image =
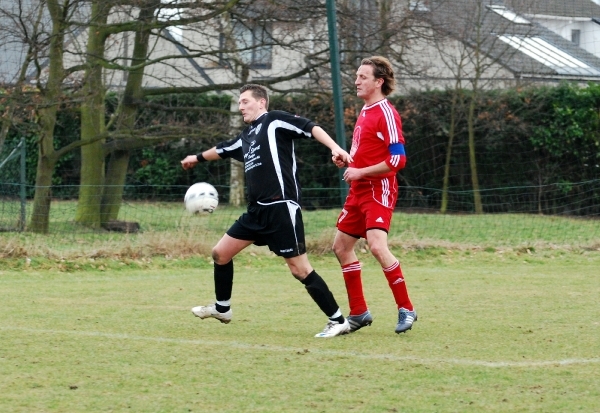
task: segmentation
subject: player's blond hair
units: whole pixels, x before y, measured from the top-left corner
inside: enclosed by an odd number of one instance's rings
[[[368,65],[373,67],[373,74],[376,79],[382,79],[385,81],[382,85],[381,90],[384,96],[387,96],[393,92],[395,88],[396,84],[394,76],[394,71],[390,62],[387,58],[380,56],[371,56],[373,57],[366,58],[361,61],[361,65]]]
[[[250,90],[252,95],[256,100],[265,99],[266,103],[264,108],[268,110],[269,100],[268,92],[267,88],[261,85],[257,84],[246,84],[240,88],[240,95],[246,91]]]

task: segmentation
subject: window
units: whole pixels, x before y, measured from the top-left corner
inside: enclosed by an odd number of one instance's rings
[[[429,1],[423,0],[411,0],[409,4],[409,10],[419,12],[427,12],[429,11],[428,2]]]
[[[561,50],[539,37],[531,37],[511,35],[502,35],[497,37],[512,47],[529,56],[546,66],[555,70],[560,74],[565,74],[588,75],[598,76],[600,73],[596,70],[577,58]]]
[[[225,34],[221,32],[219,35],[219,50],[218,54],[219,64],[220,66],[229,68],[230,64],[227,58],[225,51],[227,47],[227,39]]]
[[[488,6],[492,11],[496,13],[514,23],[519,24],[531,24],[529,21],[503,6],[491,5],[493,6]]]
[[[270,24],[249,27],[245,22],[236,22],[233,30],[233,34],[238,54],[244,64],[248,65],[251,68],[271,68],[272,62],[272,48],[273,40],[270,34]]]
[[[571,40],[575,45],[579,46],[580,44],[580,39],[581,31],[579,30],[571,30]]]

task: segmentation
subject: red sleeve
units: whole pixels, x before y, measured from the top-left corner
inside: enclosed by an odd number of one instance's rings
[[[404,149],[405,140],[402,131],[402,125],[400,116],[393,106],[388,101],[386,104],[381,106],[384,114],[383,119],[383,132],[385,141],[388,146],[389,154],[385,162],[392,171],[397,172],[405,167],[406,163],[406,155]]]

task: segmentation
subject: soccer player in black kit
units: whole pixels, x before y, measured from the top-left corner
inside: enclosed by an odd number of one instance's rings
[[[232,259],[250,244],[266,245],[277,255],[283,257],[293,276],[303,283],[310,296],[330,320],[322,331],[314,337],[332,337],[348,333],[350,328],[327,284],[311,266],[306,253],[304,228],[300,207],[300,185],[298,181],[294,145],[295,139],[312,137],[329,148],[334,156],[351,163],[352,158],[319,126],[310,120],[281,111],[268,111],[268,93],[265,87],[255,84],[248,84],[240,88],[239,109],[247,126],[236,138],[218,144],[214,147],[195,155],[188,155],[181,163],[184,169],[189,169],[201,162],[232,158],[244,162],[248,203],[247,212],[243,213],[213,248],[214,275],[216,303],[205,306],[199,306],[192,309],[193,314],[202,319],[211,317],[228,324],[232,317],[230,302],[232,292],[234,268]]]

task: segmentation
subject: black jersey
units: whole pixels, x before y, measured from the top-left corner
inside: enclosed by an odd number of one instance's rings
[[[312,137],[312,128],[317,125],[308,119],[293,115],[283,111],[271,111],[264,114],[247,126],[235,139],[217,144],[216,150],[221,158],[233,158],[239,161],[244,162],[248,202],[253,203],[267,204],[280,201],[292,201],[301,204],[301,190],[297,174],[297,168],[294,145],[294,139]]]

